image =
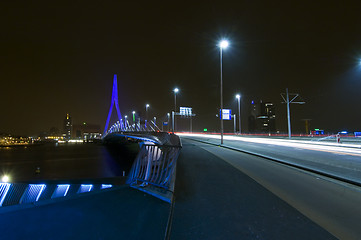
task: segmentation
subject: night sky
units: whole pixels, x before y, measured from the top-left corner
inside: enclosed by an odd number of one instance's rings
[[[347,131],[361,131],[361,64],[361,1],[274,1],[210,1],[204,2],[166,1],[162,2],[122,1],[76,1],[68,5],[51,1],[33,3],[29,1],[5,3],[0,3],[0,101],[1,105],[0,132],[25,135],[36,134],[54,127],[61,129],[66,113],[70,113],[75,123],[87,122],[104,126],[111,102],[113,74],[118,74],[118,87],[121,112],[129,115],[132,110],[145,112],[145,103],[151,104],[149,115],[160,118],[173,109],[174,103],[173,87],[181,89],[177,99],[179,105],[192,107],[197,116],[194,122],[194,130],[208,129],[217,131],[219,122],[215,116],[220,106],[219,79],[219,49],[216,45],[220,39],[227,38],[231,45],[223,53],[224,107],[237,110],[236,93],[242,93],[242,117],[243,129],[247,129],[247,120],[251,100],[272,102],[276,105],[277,127],[280,131],[287,131],[286,110],[280,95],[287,87],[291,93],[299,93],[306,105],[291,105],[292,126],[295,133],[304,131],[304,119],[312,119],[310,127],[323,129],[327,132]]]

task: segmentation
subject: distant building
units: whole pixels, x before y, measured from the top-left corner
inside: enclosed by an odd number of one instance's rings
[[[83,123],[84,124],[75,124],[73,125],[72,136],[73,139],[81,139],[85,140],[94,139],[99,139],[101,136],[101,129],[100,125]]]
[[[71,138],[72,134],[72,120],[69,114],[66,114],[66,116],[64,120],[64,130],[63,135],[64,139],[68,140],[69,139]]]
[[[49,135],[52,136],[61,136],[59,129],[55,127],[51,127],[49,131]]]
[[[253,100],[252,103],[250,115],[248,121],[249,119],[249,132],[252,133],[269,133],[276,132],[276,120],[275,107],[273,103],[268,102],[264,103],[261,100],[259,103],[255,103]]]

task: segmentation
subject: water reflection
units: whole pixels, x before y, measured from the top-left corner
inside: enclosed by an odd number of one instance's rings
[[[9,175],[12,181],[49,180],[74,179],[83,179],[104,178],[122,176],[123,172],[128,173],[139,149],[138,144],[133,144],[122,146],[106,146],[99,144],[46,144],[48,145],[22,147],[8,148],[0,148],[0,173]]]

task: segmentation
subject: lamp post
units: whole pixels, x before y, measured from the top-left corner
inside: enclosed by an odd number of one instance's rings
[[[148,112],[148,108],[151,106],[148,104],[146,104],[146,113],[145,124],[145,128],[147,131],[147,126]]]
[[[222,65],[222,50],[228,47],[229,43],[227,42],[229,41],[223,40],[219,43],[220,53],[220,106],[221,124],[221,146],[223,143],[223,82]]]
[[[237,93],[236,98],[238,101],[238,111],[239,125],[239,134],[241,134],[241,114],[240,110],[241,112],[240,104],[240,100],[241,96],[242,95],[238,94]]]
[[[133,123],[135,123],[135,113],[137,112],[133,111],[132,110],[133,118]]]
[[[176,124],[175,116],[176,112],[176,96],[179,91],[179,90],[178,88],[174,88],[174,107],[173,122],[174,122],[173,127],[173,133],[175,132]]]
[[[168,118],[167,122],[168,128],[168,133],[169,131],[170,122],[169,124],[170,118],[170,113],[167,113],[167,118]]]
[[[129,116],[125,115],[125,125],[127,129],[127,117]]]

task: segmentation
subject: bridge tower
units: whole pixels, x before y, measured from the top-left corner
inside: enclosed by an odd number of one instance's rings
[[[117,80],[117,76],[118,75],[114,74],[113,85],[112,93],[112,97],[111,104],[107,119],[104,131],[103,136],[105,135],[108,129],[109,123],[114,105],[115,105],[117,112],[118,118],[121,125],[122,130],[124,126],[123,127],[122,117],[119,109],[118,100],[118,93]]]

